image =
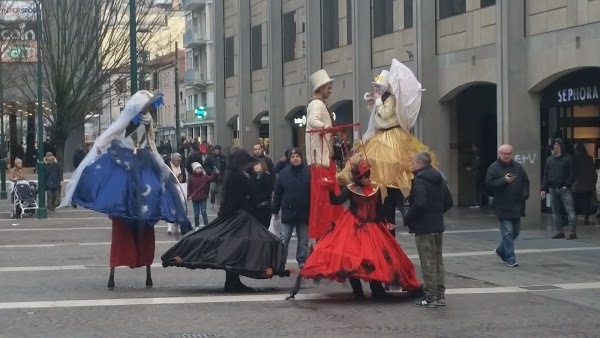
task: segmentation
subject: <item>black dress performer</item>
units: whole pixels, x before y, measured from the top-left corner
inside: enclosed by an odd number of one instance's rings
[[[285,269],[286,259],[282,242],[249,213],[256,205],[252,190],[252,184],[245,172],[256,160],[243,149],[235,149],[229,157],[223,185],[223,198],[217,218],[207,226],[183,238],[161,257],[164,267],[171,266],[187,267],[192,269],[201,268],[220,269],[226,271],[225,292],[252,292],[252,288],[246,286],[240,280],[240,275],[256,279],[266,279],[275,276],[287,277],[291,273]]]

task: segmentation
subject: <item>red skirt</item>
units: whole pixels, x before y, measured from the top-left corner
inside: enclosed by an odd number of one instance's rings
[[[112,236],[110,258],[110,267],[127,266],[133,268],[141,267],[150,265],[154,262],[155,246],[155,233],[154,228],[149,227],[145,227],[139,235],[138,239],[132,229],[121,219],[116,217],[112,219]]]
[[[322,179],[326,177],[335,182],[335,193],[339,195],[340,189],[336,179],[336,169],[335,162],[331,161],[329,168],[315,165],[311,165],[311,198],[309,220],[309,239],[319,239],[330,229],[337,219],[343,212],[343,206],[332,206],[329,199],[329,190],[325,189],[321,183]]]
[[[326,278],[340,282],[344,282],[348,278],[357,278],[366,281],[373,281],[391,284],[400,284],[404,291],[417,291],[421,286],[413,264],[383,223],[360,223],[356,217],[348,210],[338,219],[334,229],[328,233],[315,245],[314,250],[307,260],[300,273],[303,277],[311,279],[318,278]]]

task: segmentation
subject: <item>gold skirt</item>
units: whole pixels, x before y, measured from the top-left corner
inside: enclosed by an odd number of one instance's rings
[[[340,185],[347,185],[352,183],[351,165],[367,157],[371,168],[371,178],[380,184],[387,187],[400,189],[405,197],[410,195],[411,182],[414,176],[412,172],[412,159],[414,155],[420,152],[427,152],[431,155],[433,167],[439,168],[439,163],[434,153],[417,138],[399,127],[390,129],[377,131],[364,145],[360,145],[354,149],[350,160],[346,164],[342,171],[337,174],[337,178]]]

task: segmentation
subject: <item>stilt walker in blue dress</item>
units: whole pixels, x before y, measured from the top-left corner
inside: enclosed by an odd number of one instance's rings
[[[92,149],[74,172],[66,190],[66,195],[60,206],[82,206],[88,209],[107,214],[112,221],[112,235],[110,265],[111,269],[108,285],[109,289],[114,289],[114,269],[118,266],[128,266],[132,268],[146,266],[147,273],[146,286],[152,287],[150,267],[153,261],[155,248],[154,225],[161,220],[171,223],[179,223],[182,235],[191,230],[191,224],[187,216],[183,192],[170,168],[165,164],[157,150],[154,139],[153,120],[156,116],[157,108],[164,103],[161,94],[154,95],[147,91],[142,90],[133,95],[116,121],[96,140]]]

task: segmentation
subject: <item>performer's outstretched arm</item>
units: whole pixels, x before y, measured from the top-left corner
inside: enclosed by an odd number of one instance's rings
[[[337,195],[331,189],[329,192],[330,203],[333,205],[340,205],[344,203],[350,198],[351,194],[350,190],[346,187],[344,187],[340,193],[341,194]]]

